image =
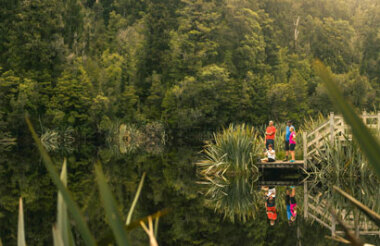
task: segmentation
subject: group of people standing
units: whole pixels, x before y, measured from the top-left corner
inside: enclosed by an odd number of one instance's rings
[[[265,204],[266,212],[268,220],[271,226],[275,225],[276,220],[277,222],[277,218],[276,195],[276,188],[272,187],[263,187],[266,192],[265,199],[266,199]],[[295,196],[296,192],[295,187],[293,186],[289,186],[291,187],[286,189],[285,200],[286,209],[288,222],[290,226],[296,220],[297,214],[297,204]]]
[[[260,160],[263,162],[275,162],[276,160],[275,146],[276,128],[273,121],[269,121],[269,125],[266,129],[265,136],[265,152],[267,157],[263,159]],[[291,156],[290,162],[295,162],[295,157],[296,135],[295,128],[292,124],[292,120],[287,122],[285,137],[284,135],[285,151],[285,160],[282,161],[288,161],[289,159],[289,152]]]

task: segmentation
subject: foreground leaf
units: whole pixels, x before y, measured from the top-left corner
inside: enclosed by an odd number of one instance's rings
[[[26,246],[25,237],[24,223],[23,208],[23,202],[21,197],[19,200],[19,208],[18,225],[17,243],[18,246]]]
[[[53,236],[53,240],[54,246],[63,246],[65,245],[62,238],[61,233],[55,225],[53,225],[52,230]]]
[[[67,208],[67,207],[62,196],[62,192],[58,192],[57,207],[57,225],[55,229],[58,234],[63,242],[63,245],[69,245],[71,246],[76,245],[75,244],[71,235],[70,224],[68,219]],[[66,188],[67,186],[67,162],[66,158],[64,158],[60,178]],[[53,227],[53,229],[53,236],[55,232]]]
[[[90,246],[97,245],[81,213],[79,208],[72,198],[70,193],[65,186],[61,180],[55,167],[50,157],[46,151],[43,147],[41,142],[36,133],[28,117],[26,115],[26,121],[33,138],[39,150],[46,168],[50,176],[57,187],[59,191],[60,191],[68,209],[71,213],[72,217],[75,221],[79,231],[86,245]]]
[[[148,218],[150,217],[153,219],[157,219],[167,214],[172,210],[167,208],[153,214],[137,220],[132,221],[128,226],[125,226],[125,230],[128,231],[130,231],[138,227],[140,227],[140,223],[141,221],[146,222],[148,222]],[[108,231],[110,232],[106,232],[104,237],[97,243],[100,245],[108,245],[112,243],[114,239],[112,233],[113,232]]]
[[[129,211],[128,214],[126,221],[126,225],[129,225],[132,218],[132,215],[136,205],[142,189],[144,182],[144,178],[145,180],[146,173],[144,172],[141,179],[137,190],[133,201]]]
[[[95,167],[95,172],[100,193],[101,197],[105,210],[108,222],[112,230],[118,245],[129,245],[129,244],[126,232],[124,228],[124,224],[121,219],[121,215],[116,205],[116,202],[107,184],[103,173],[101,169],[100,162]]]
[[[380,176],[380,144],[367,127],[354,111],[353,107],[344,97],[338,86],[334,81],[330,72],[321,61],[317,60],[314,65],[317,74],[323,81],[326,87],[331,100],[334,104],[337,109],[341,112],[344,118],[345,122],[351,126],[353,135],[357,141],[362,150],[368,159],[369,162],[375,170],[379,178]]]

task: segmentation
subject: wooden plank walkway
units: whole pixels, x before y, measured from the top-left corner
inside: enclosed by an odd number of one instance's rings
[[[281,181],[260,180],[256,183],[260,186],[302,186],[304,185],[297,180]]]
[[[295,162],[291,162],[287,161],[287,162],[282,161],[270,162],[260,162],[255,165],[260,169],[265,168],[269,168],[273,169],[277,168],[279,169],[283,168],[296,169],[303,168],[304,164],[304,161],[302,160],[296,160]]]

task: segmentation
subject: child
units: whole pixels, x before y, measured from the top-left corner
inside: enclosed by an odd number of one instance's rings
[[[295,162],[295,152],[296,140],[296,136],[295,131],[293,126],[291,127],[290,128],[290,133],[291,131],[289,139],[290,148],[291,158],[293,158],[289,161],[291,162]]]
[[[264,158],[260,160],[263,162],[275,162],[275,150],[273,149],[273,145],[271,144],[268,145],[268,150],[266,150],[267,158]]]

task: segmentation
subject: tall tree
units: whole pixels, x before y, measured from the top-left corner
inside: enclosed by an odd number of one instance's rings
[[[64,26],[62,19],[62,6],[61,1],[51,1],[38,0],[34,1],[22,1],[19,6],[16,12],[16,16],[10,28],[6,54],[8,65],[18,72],[24,73],[28,71],[34,71],[40,78],[44,73],[54,77],[59,76],[65,62],[65,55],[66,51],[62,34]]]

